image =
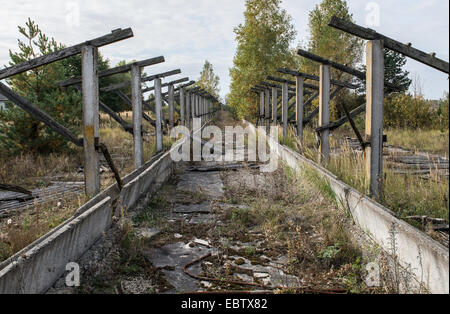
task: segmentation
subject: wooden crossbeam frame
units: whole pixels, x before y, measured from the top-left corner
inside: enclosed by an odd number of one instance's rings
[[[298,77],[302,77],[306,79],[317,81],[320,81],[320,78],[318,76],[305,73],[284,68],[279,68],[277,71],[281,73],[290,75]],[[357,89],[358,87],[359,86],[350,83],[333,80],[331,80],[331,85],[339,86],[344,87],[350,89]]]
[[[98,78],[101,78],[128,72],[130,71],[132,66],[136,65],[141,68],[165,62],[165,58],[162,56],[157,57],[144,60],[130,64],[125,65],[102,71],[98,73]],[[67,80],[58,83],[59,86],[64,87],[70,86],[81,83],[81,77],[74,77]]]
[[[379,33],[371,29],[362,27],[358,25],[340,18],[333,16],[329,22],[329,26],[333,27],[366,40],[382,40],[385,48],[392,50],[426,65],[443,72],[449,75],[449,63],[441,59],[435,57],[435,53],[426,53],[420,50],[413,48],[411,44],[404,44]]]
[[[109,34],[77,45],[62,49],[58,51],[34,59],[0,70],[0,80],[25,72],[33,69],[39,67],[64,59],[81,53],[82,47],[88,45],[98,48],[106,45],[133,37],[133,33],[131,28],[123,29],[118,29],[113,31]]]

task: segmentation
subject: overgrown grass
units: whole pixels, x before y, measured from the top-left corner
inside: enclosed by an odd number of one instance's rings
[[[417,175],[409,174],[402,174],[394,173],[389,167],[384,167],[384,183],[382,204],[396,213],[400,219],[415,215],[424,215],[435,218],[449,219],[449,182],[436,173],[432,173],[429,179],[425,179]],[[346,183],[363,193],[368,194],[368,187],[366,182],[365,161],[362,153],[356,152],[345,146],[339,146],[337,142],[339,137],[343,134],[336,134],[330,138],[330,147],[341,147],[339,154],[332,154],[326,168]],[[306,157],[316,162],[318,159],[317,150],[315,146],[315,136],[310,129],[306,129],[303,152]],[[429,131],[425,132],[418,130],[416,134],[422,134],[422,139],[426,135],[435,134],[436,131]],[[289,142],[297,141],[293,130],[289,130]],[[436,151],[438,146],[445,147],[448,151],[448,144],[437,143],[436,141],[435,145]],[[289,147],[294,149],[298,145],[290,143]],[[413,137],[414,135],[409,134],[408,137]],[[404,140],[398,144],[406,143]],[[389,141],[393,140],[388,135]],[[416,140],[410,139],[411,143]],[[422,145],[421,150],[426,146]],[[429,147],[433,147],[431,142]]]
[[[449,131],[447,130],[443,132],[439,130],[406,129],[388,129],[384,132],[388,137],[388,143],[392,145],[404,148],[409,150],[427,152],[438,154],[444,156],[449,157]]]

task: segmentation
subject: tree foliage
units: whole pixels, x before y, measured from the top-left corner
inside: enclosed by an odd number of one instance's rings
[[[355,68],[360,64],[363,53],[363,41],[354,36],[334,28],[327,26],[330,20],[334,15],[347,21],[353,22],[353,15],[350,13],[347,1],[343,0],[324,0],[309,13],[309,24],[310,36],[305,48],[309,51],[324,58]],[[351,97],[348,90],[344,90],[331,102],[330,107],[332,118],[339,118],[342,114],[339,103],[347,103],[348,98]],[[319,75],[319,64],[305,58],[301,58],[300,67],[303,72]],[[331,75],[333,79],[348,82],[354,82],[355,78],[349,74],[331,68]],[[361,104],[354,104],[357,106]]]
[[[77,135],[81,135],[82,110],[81,93],[73,87],[67,89],[59,87],[57,83],[70,77],[81,75],[81,55],[76,55],[14,76],[7,80],[8,85],[17,93],[36,105],[41,109]],[[63,138],[42,123],[36,120],[17,106],[9,106],[9,109],[0,113],[0,146],[2,153],[11,154],[22,152],[57,152],[67,148],[67,143]],[[63,44],[57,43],[55,39],[45,35],[36,23],[30,19],[24,25],[18,27],[19,33],[24,37],[18,40],[18,51],[14,52],[10,50],[10,60],[9,65],[13,66],[65,48]],[[125,108],[123,102],[115,95],[101,94],[101,100],[117,111]],[[129,78],[129,73],[112,77],[108,77],[100,80],[100,88]],[[99,71],[109,69],[109,62],[99,55]]]
[[[278,67],[289,67],[295,64],[294,56],[291,52],[289,48],[296,35],[291,18],[285,10],[281,9],[281,0],[246,0],[246,11],[244,12],[245,22],[236,27],[234,31],[236,35],[237,47],[237,51],[234,58],[234,66],[230,70],[231,81],[230,92],[227,98],[228,104],[234,107],[240,117],[255,117],[256,109],[256,96],[250,92],[251,87],[266,79],[266,75],[275,75]]]
[[[202,88],[209,92],[211,94],[219,98],[219,91],[220,93],[219,84],[220,80],[219,76],[215,74],[213,66],[207,59],[200,74],[200,77],[197,82],[197,85]]]

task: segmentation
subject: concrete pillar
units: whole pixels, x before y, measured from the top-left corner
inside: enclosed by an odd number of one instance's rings
[[[278,92],[276,87],[273,87],[272,90],[272,121],[274,126],[276,126],[278,122],[277,119],[278,119],[277,114],[278,116],[277,108],[278,102],[277,98],[278,94],[277,94]]]
[[[98,194],[100,189],[99,158],[96,149],[99,139],[99,97],[98,74],[98,49],[93,46],[86,45],[82,47],[82,85],[83,119],[83,126],[85,163],[84,167],[85,185],[85,191],[87,196],[91,198]]]
[[[180,96],[180,115],[181,125],[186,125],[185,120],[185,92],[184,88],[180,88],[180,92],[179,90]]]
[[[174,87],[171,83],[168,87],[168,94],[169,112],[169,124],[171,130],[174,126]]]
[[[288,132],[288,118],[289,120],[288,113],[288,83],[286,82],[282,84],[282,111],[283,131],[283,139],[286,139]]]
[[[260,123],[259,122],[260,126],[264,126],[264,105],[265,107],[264,100],[264,91],[261,91],[260,94],[260,115],[259,119]]]
[[[367,91],[366,102],[367,106],[366,111],[366,140],[370,142],[370,146],[366,148],[365,154],[366,164],[366,175],[369,186],[370,195],[374,197],[377,201],[381,201],[383,188],[383,117],[384,95],[384,60],[383,43],[380,39],[367,42],[366,53],[366,66],[367,70],[366,75]]]
[[[303,77],[299,76],[296,76],[296,111],[297,133],[297,137],[298,137],[302,147],[303,147],[303,122],[304,110],[303,106],[304,102],[304,81]]]
[[[319,127],[324,126],[329,124],[330,114],[330,79],[331,81],[330,73],[330,69],[329,65],[323,65],[323,63],[320,67],[320,84],[319,117]],[[329,143],[329,131],[328,129],[321,132],[320,144],[319,155],[319,163],[324,165],[328,163],[329,159],[330,148]]]
[[[142,123],[142,102],[141,79],[141,71],[140,67],[136,65],[132,65],[131,70],[131,92],[133,116],[133,125],[134,147],[134,159],[135,169],[140,168],[143,164],[143,141],[142,134],[143,136]]]
[[[185,96],[186,98],[185,106],[186,108],[186,125],[189,129],[191,125],[190,120],[190,107],[191,101],[190,103],[191,96],[189,92],[187,92]]]
[[[270,99],[271,101],[270,94],[270,90],[268,87],[265,91],[265,118],[266,134],[269,135],[270,135],[270,118],[271,114],[270,107]]]
[[[154,80],[155,92],[155,102],[156,124],[156,150],[157,152],[161,152],[163,148],[163,144],[162,123],[162,101],[161,84],[161,80],[162,79],[158,78]]]

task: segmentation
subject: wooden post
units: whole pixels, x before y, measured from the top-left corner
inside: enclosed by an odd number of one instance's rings
[[[366,114],[366,138],[370,142],[370,146],[366,148],[365,154],[366,164],[366,176],[369,186],[370,195],[374,197],[378,202],[382,199],[383,173],[383,120],[384,90],[384,46],[382,40],[368,41],[366,55],[367,61],[366,65],[367,69],[366,78],[367,85]]]
[[[319,105],[319,127],[324,126],[329,124],[330,114],[330,79],[331,81],[330,72],[330,66],[323,64],[320,67],[320,96]],[[328,163],[330,150],[329,143],[329,131],[328,129],[321,132],[320,140],[319,159],[319,163],[324,165]]]
[[[278,100],[278,91],[276,87],[273,87],[272,90],[272,121],[274,126],[277,126],[278,121],[278,114],[277,110]]]
[[[265,92],[265,118],[266,134],[270,135],[270,118],[271,114],[270,107],[270,99],[271,101],[270,94],[270,89],[266,89]]]
[[[303,77],[299,76],[296,76],[296,113],[297,131],[297,135],[301,144],[302,148],[303,146],[303,122],[304,110],[303,106],[304,102],[304,81]]]
[[[180,88],[179,96],[180,98],[180,115],[181,125],[186,125],[185,120],[185,92],[184,88]]]
[[[170,128],[171,130],[174,126],[174,87],[171,83],[168,87],[168,94],[169,112],[169,122]]]
[[[137,65],[132,65],[131,70],[131,87],[132,99],[133,121],[134,150],[134,159],[135,169],[139,169],[143,164],[143,141],[142,136],[143,132],[142,127],[142,103],[141,80],[141,68]]]
[[[156,150],[157,152],[161,152],[163,148],[163,144],[162,125],[162,105],[161,84],[161,80],[162,79],[158,78],[154,80],[155,92],[155,104],[156,126]]]
[[[283,131],[283,139],[286,139],[288,132],[288,118],[289,120],[288,113],[288,84],[289,83],[285,82],[282,85],[282,111]]]
[[[86,45],[82,47],[82,93],[83,109],[84,139],[85,164],[84,168],[85,184],[85,191],[87,196],[91,198],[98,194],[100,189],[99,158],[96,149],[96,145],[99,144],[99,96],[98,73],[98,49],[93,46]]]
[[[195,117],[195,97],[196,97],[194,93],[192,93],[191,96],[191,107],[192,121],[193,122],[193,120]],[[193,127],[193,123],[192,123],[192,124]]]

